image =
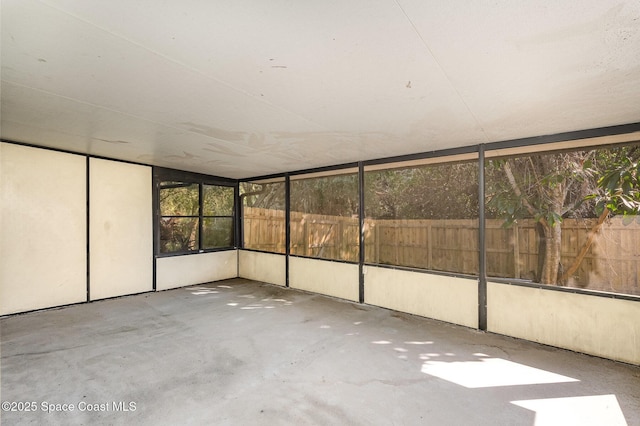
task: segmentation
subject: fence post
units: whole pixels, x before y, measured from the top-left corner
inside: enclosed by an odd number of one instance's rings
[[[400,241],[399,229],[399,225],[396,220],[395,222],[394,220],[394,245],[395,249],[394,264],[397,265],[399,264]]]
[[[432,241],[433,237],[432,228],[432,219],[428,220],[427,229],[427,268],[432,270],[433,266],[433,246]]]
[[[348,248],[347,242],[349,241],[344,236],[344,221],[341,219],[339,219],[336,224],[337,228],[335,235],[335,239],[336,239],[334,244],[338,252],[333,255],[341,259],[347,256]],[[329,231],[329,235],[331,238],[331,234]]]
[[[309,256],[310,246],[309,239],[309,235],[308,218],[303,215],[303,234],[304,254],[305,256]]]
[[[380,250],[381,246],[380,235],[380,230],[381,224],[374,221],[373,223],[374,225],[374,236],[375,242],[374,240],[375,248],[375,263],[379,264],[380,262]]]
[[[514,244],[513,242],[514,260],[514,276],[516,279],[520,279],[521,275],[519,257],[520,250],[519,237],[519,227],[516,221],[513,226],[513,238]]]

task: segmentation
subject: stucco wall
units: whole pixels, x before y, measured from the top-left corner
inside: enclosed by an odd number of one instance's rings
[[[86,207],[86,157],[5,143],[0,144],[0,315],[8,314],[86,301],[87,256]]]
[[[159,258],[156,261],[156,290],[163,290],[197,284],[237,277],[237,250],[226,250],[224,251],[178,256]]]
[[[153,223],[152,200],[152,176],[151,167],[106,160],[91,158],[89,166],[90,198],[89,220],[90,226],[90,300],[143,292],[152,290],[153,278]]]
[[[462,325],[477,328],[478,324],[478,293],[477,280],[386,268],[365,266],[365,303]]]
[[[542,343],[635,364],[640,364],[640,303],[634,301],[556,291],[495,283],[488,283],[488,331]]]
[[[289,261],[290,268],[289,275],[290,287],[345,299],[353,301],[358,301],[359,295],[359,284],[358,265],[345,263],[314,259],[295,257],[291,257]]]
[[[239,270],[239,276],[245,278],[269,283],[284,286],[286,285],[286,259],[285,255],[279,254],[240,250],[238,254]]]

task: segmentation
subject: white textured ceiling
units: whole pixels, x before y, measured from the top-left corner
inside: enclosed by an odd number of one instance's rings
[[[179,0],[1,0],[1,135],[3,139],[216,175],[240,178],[502,140],[640,122],[640,0],[577,0],[338,0]]]

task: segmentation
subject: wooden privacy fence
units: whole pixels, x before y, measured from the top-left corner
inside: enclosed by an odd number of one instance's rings
[[[285,253],[285,211],[281,210],[267,209],[251,207],[243,207],[243,228],[244,246],[248,248],[278,253]]]
[[[478,220],[378,220],[366,219],[365,224],[365,261],[372,263],[389,264],[444,271],[449,271],[470,274],[477,274],[478,268]]]
[[[474,275],[478,274],[478,220],[381,220],[365,219],[365,260],[370,263],[387,264]],[[614,218],[603,225],[577,271],[567,284],[573,287],[640,295],[640,225],[636,222],[624,226],[620,218]],[[535,221],[525,219],[508,228],[502,227],[503,220],[486,220],[486,256],[487,272],[490,277],[516,278],[534,281],[538,268],[539,238],[537,234]],[[358,218],[309,214],[291,212],[291,254],[352,261],[358,261]],[[285,230],[284,211],[244,207],[244,240],[246,248],[285,253]],[[562,224],[561,266],[568,268],[576,257],[587,238],[596,219],[565,219]]]

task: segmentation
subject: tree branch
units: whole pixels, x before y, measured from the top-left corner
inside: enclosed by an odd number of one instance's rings
[[[508,159],[504,164],[504,170],[508,180],[515,194],[521,199],[523,204],[527,210],[531,215],[535,217],[537,213],[536,210],[523,195],[514,176],[510,165]]]
[[[610,211],[605,207],[603,212],[598,219],[597,223],[592,227],[588,235],[588,237],[572,264],[560,278],[560,282],[566,282],[570,276],[572,276],[578,268],[582,262],[593,242],[597,233],[607,217]]]

